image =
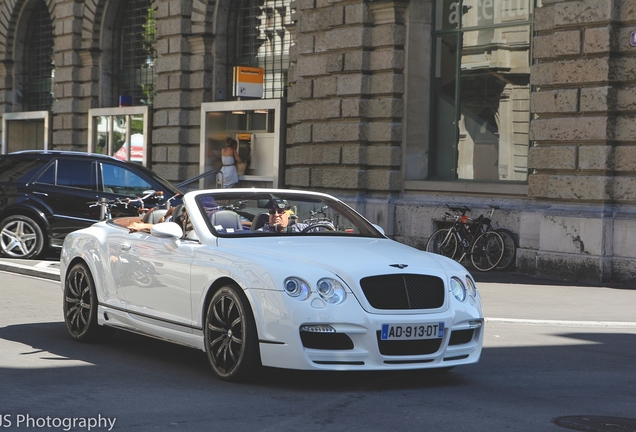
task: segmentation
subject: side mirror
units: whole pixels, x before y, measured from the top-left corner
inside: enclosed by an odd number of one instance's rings
[[[374,223],[372,224],[382,235],[386,235],[385,232],[382,227]]]
[[[183,235],[183,231],[177,223],[173,222],[164,222],[152,225],[150,232],[153,236],[165,238],[180,239]]]

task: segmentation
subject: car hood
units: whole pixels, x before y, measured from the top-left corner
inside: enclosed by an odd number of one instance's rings
[[[399,273],[403,274],[412,273],[436,275],[444,278],[449,270],[461,268],[459,264],[442,256],[424,252],[389,239],[333,237],[323,239],[314,237],[310,239],[297,238],[283,239],[273,242],[269,239],[246,239],[242,246],[245,247],[244,253],[254,253],[262,259],[269,259],[285,263],[288,268],[293,269],[298,266],[304,264],[325,269],[347,280],[356,281],[365,276]],[[229,241],[224,242],[220,238],[219,247]]]

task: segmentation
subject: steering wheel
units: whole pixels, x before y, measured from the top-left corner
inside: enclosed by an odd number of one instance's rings
[[[335,231],[335,229],[333,225],[329,223],[325,222],[319,222],[308,226],[299,232],[304,233],[305,233],[313,229],[318,228],[325,228],[330,231]]]

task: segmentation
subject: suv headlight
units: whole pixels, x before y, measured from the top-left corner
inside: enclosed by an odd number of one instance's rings
[[[456,277],[452,277],[450,281],[450,289],[451,293],[455,296],[455,298],[461,302],[466,299],[466,289],[463,283],[460,279]]]
[[[317,290],[321,298],[328,303],[333,304],[337,304],[341,303],[345,300],[346,294],[343,286],[337,280],[329,278],[322,278],[317,283]]]

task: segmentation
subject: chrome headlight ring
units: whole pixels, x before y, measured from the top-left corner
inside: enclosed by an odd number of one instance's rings
[[[323,300],[327,303],[335,305],[342,303],[346,297],[346,292],[343,286],[338,280],[331,278],[321,278],[316,285],[317,289],[316,290],[322,300]],[[310,285],[304,280],[298,277],[287,277],[283,283],[283,289],[287,295],[297,300],[302,301],[306,300],[311,296],[312,292]]]
[[[301,301],[306,300],[311,294],[311,289],[308,283],[302,279],[297,277],[289,277],[284,280],[283,286],[284,290],[289,296]]]
[[[467,290],[464,284],[460,278],[453,276],[450,281],[450,290],[453,295],[458,301],[463,302],[466,298],[466,294]]]
[[[344,288],[340,282],[335,279],[331,278],[321,278],[317,283],[317,289],[318,293],[322,299],[328,303],[333,304],[339,304],[343,302],[346,297],[346,293]]]
[[[468,275],[466,275],[466,282],[468,294],[474,298],[478,297],[477,296],[477,288],[475,283],[473,279]]]

